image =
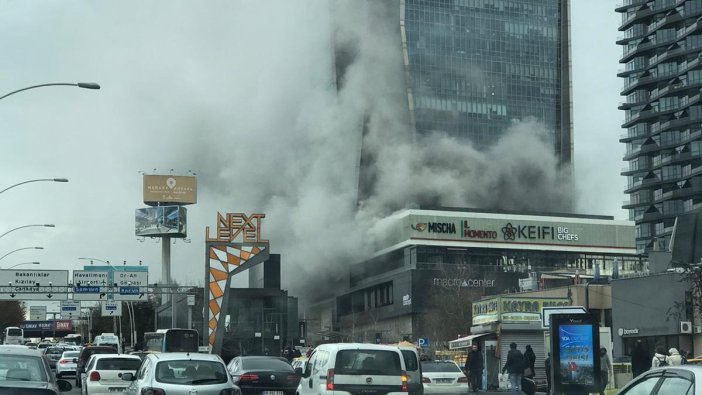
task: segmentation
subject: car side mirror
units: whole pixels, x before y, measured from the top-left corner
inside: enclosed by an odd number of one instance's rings
[[[300,367],[298,367],[294,369],[295,374],[299,376],[301,376],[303,373],[303,369]]]
[[[121,377],[123,381],[134,381],[135,379],[135,377],[133,373],[123,373]]]
[[[64,380],[57,380],[57,384],[61,392],[67,392],[71,390],[72,389],[72,385],[68,381]]]

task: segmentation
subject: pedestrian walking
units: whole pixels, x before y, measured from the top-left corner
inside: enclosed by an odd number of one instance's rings
[[[633,352],[632,350],[631,359],[632,373],[634,378],[638,376],[646,371],[650,369],[652,360],[649,352],[645,349],[641,340],[637,340]]]
[[[477,393],[479,389],[482,375],[484,368],[484,363],[481,351],[478,348],[477,344],[473,344],[471,348],[468,353],[467,359],[465,365],[465,371],[469,378],[470,382],[470,386],[473,393]]]
[[[523,354],[517,348],[517,344],[513,342],[510,345],[510,349],[507,355],[507,359],[502,371],[502,373],[508,372],[509,381],[511,386],[511,393],[514,395],[519,395],[522,389],[521,382],[525,364]]]
[[[545,360],[545,365],[547,384],[547,395],[551,395],[551,354],[549,351],[547,357]]]
[[[605,390],[609,381],[609,373],[611,369],[611,362],[607,353],[607,349],[605,347],[601,347],[599,352],[600,362],[600,370],[601,382],[599,394],[601,395],[605,395]]]
[[[682,365],[683,363],[683,358],[676,348],[672,347],[674,348],[670,348],[668,352],[669,354],[668,361],[669,359],[669,365],[674,366]]]
[[[527,344],[524,354],[525,363],[525,367],[524,376],[528,378],[532,378],[535,377],[535,368],[536,356],[531,346]]]
[[[657,346],[656,351],[652,359],[651,364],[653,368],[666,366],[670,365],[667,353],[663,346]]]

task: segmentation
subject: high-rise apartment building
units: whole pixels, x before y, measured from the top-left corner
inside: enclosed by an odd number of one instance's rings
[[[625,111],[625,121],[622,126],[627,132],[619,139],[627,146],[624,159],[629,164],[622,174],[628,178],[627,194],[631,197],[622,207],[629,210],[630,219],[636,222],[636,243],[639,251],[668,249],[677,216],[702,208],[702,103],[699,98],[702,85],[702,21],[702,0],[625,0],[616,10],[622,14],[622,23],[619,29],[625,34],[616,42],[624,47],[621,62],[626,66],[618,75],[624,79],[624,88],[621,93],[627,99],[619,108]]]
[[[401,52],[397,63],[403,62],[405,88],[400,99],[406,102],[409,126],[416,137],[438,132],[469,141],[479,149],[492,145],[500,139],[515,120],[535,119],[544,125],[547,140],[561,165],[570,166],[573,156],[569,31],[569,0],[373,0],[361,3],[370,8],[367,14],[386,24],[383,34],[392,34]],[[372,187],[373,173],[365,170],[372,165],[372,153],[362,152],[359,196],[362,201]],[[352,62],[354,48],[336,44],[336,78],[344,75],[346,65]]]

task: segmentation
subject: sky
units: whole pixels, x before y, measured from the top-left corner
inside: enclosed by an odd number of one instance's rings
[[[43,250],[20,250],[0,260],[0,268],[35,260],[44,269],[78,270],[90,263],[78,257],[92,257],[115,264],[148,265],[150,283],[160,280],[161,240],[134,236],[134,209],[142,207],[142,174],[198,175],[198,204],[188,206],[188,239],[175,241],[171,247],[173,278],[183,285],[204,285],[205,226],[214,227],[217,212],[266,213],[262,232],[271,242],[272,252],[283,255],[283,287],[297,293],[302,282],[340,275],[331,270],[369,255],[377,219],[388,214],[407,190],[406,176],[417,169],[411,147],[399,145],[380,152],[380,177],[390,188],[356,209],[354,183],[359,142],[356,131],[364,112],[372,111],[373,144],[392,137],[398,112],[391,98],[393,91],[392,66],[382,62],[388,41],[360,36],[354,24],[359,22],[349,2],[336,4],[349,21],[339,29],[362,41],[361,58],[350,70],[346,88],[337,94],[331,87],[329,44],[330,21],[325,0],[231,1],[34,1],[0,0],[0,95],[32,85],[55,82],[98,82],[100,91],[61,86],[29,90],[0,100],[0,189],[31,179],[66,177],[69,183],[39,182],[22,185],[0,194],[0,233],[27,224],[55,224],[56,228],[28,227],[0,237],[0,256],[17,248],[41,246]],[[623,113],[617,109],[622,82],[616,76],[621,49],[615,43],[620,18],[610,0],[573,0],[571,19],[576,212],[628,219],[622,207],[626,179],[620,175],[625,146],[618,142]],[[438,168],[420,169],[430,187],[465,185],[476,180],[456,180],[454,173]],[[439,138],[438,142],[417,155],[424,158],[439,150],[449,150],[454,155],[486,155]],[[453,190],[439,202],[449,205],[473,204],[487,198]],[[503,143],[524,146],[524,140]]]

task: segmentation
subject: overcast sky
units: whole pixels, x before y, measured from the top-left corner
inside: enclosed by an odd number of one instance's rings
[[[98,92],[69,87],[49,87],[22,92],[0,101],[0,189],[29,179],[67,177],[70,183],[32,183],[0,193],[0,233],[27,224],[55,223],[55,228],[32,227],[15,231],[0,239],[0,256],[18,247],[43,246],[44,250],[18,251],[0,261],[0,268],[28,261],[41,261],[41,268],[76,270],[89,263],[77,257],[93,257],[117,264],[142,262],[150,267],[150,283],[159,279],[161,245],[154,239],[138,240],[134,235],[134,210],[142,206],[142,172],[153,174],[198,174],[198,204],[188,207],[189,242],[176,241],[171,250],[174,278],[184,284],[204,284],[204,227],[215,225],[216,212],[266,212],[263,234],[271,239],[273,253],[283,253],[284,287],[294,289],[295,273],[321,269],[336,259],[354,259],[365,240],[349,231],[358,220],[353,203],[353,139],[353,119],[342,109],[358,105],[357,95],[338,99],[329,91],[328,24],[323,0],[237,1],[16,1],[0,0],[0,95],[27,86],[51,82],[97,81],[102,87]],[[628,218],[622,207],[626,179],[620,176],[624,146],[618,141],[623,113],[617,109],[622,82],[616,76],[621,49],[615,44],[619,19],[611,0],[572,0],[572,61],[577,212]]]

